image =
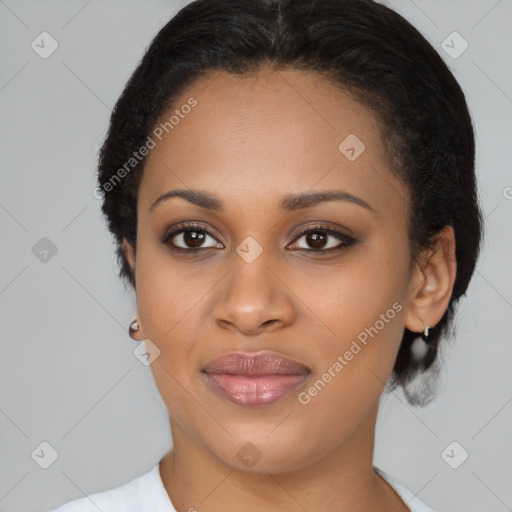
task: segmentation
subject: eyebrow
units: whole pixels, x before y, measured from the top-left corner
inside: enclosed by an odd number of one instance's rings
[[[366,201],[343,190],[325,190],[316,192],[307,192],[292,194],[285,196],[279,201],[278,205],[281,210],[289,212],[312,207],[320,203],[330,201],[346,201],[360,206],[374,213],[377,213]],[[149,210],[151,213],[157,205],[174,197],[179,197],[184,199],[191,203],[203,208],[220,212],[224,212],[224,205],[221,199],[216,196],[204,191],[194,190],[171,190],[160,196],[154,201]]]

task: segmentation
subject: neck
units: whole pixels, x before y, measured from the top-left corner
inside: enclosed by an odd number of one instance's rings
[[[328,453],[306,466],[289,471],[276,473],[266,472],[243,471],[225,464],[203,446],[196,442],[171,418],[171,425],[174,447],[160,462],[160,475],[172,502],[178,511],[199,510],[206,512],[233,509],[243,511],[264,510],[270,512],[286,510],[294,511],[313,510],[333,511],[374,510],[409,510],[394,491],[373,469],[373,448],[377,407],[342,445],[334,446]]]

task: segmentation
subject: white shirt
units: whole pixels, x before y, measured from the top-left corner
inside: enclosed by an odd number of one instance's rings
[[[118,487],[105,491],[92,494],[87,497],[77,499],[66,503],[50,512],[98,512],[98,510],[105,512],[176,512],[161,479],[159,468],[159,463],[148,472]],[[410,490],[376,467],[375,469],[395,490],[412,512],[434,512],[427,505],[418,500]]]

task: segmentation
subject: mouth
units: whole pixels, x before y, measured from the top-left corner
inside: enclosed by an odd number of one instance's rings
[[[269,352],[250,354],[238,352],[224,355],[208,363],[202,370],[202,374],[212,390],[235,404],[247,406],[258,406],[270,404],[289,395],[305,383],[311,372],[307,366],[282,356]]]

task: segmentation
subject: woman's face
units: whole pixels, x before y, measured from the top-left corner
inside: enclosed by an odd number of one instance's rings
[[[363,431],[370,434],[380,394],[391,372],[402,334],[413,286],[407,232],[409,213],[409,192],[393,177],[374,116],[348,95],[312,74],[295,70],[262,70],[254,76],[235,77],[222,72],[189,86],[163,120],[170,124],[150,134],[156,146],[149,152],[138,196],[137,250],[135,264],[137,301],[142,337],[156,344],[161,354],[151,365],[155,381],[170,414],[172,430],[228,466],[253,471],[283,471],[304,466],[346,447]],[[310,371],[303,377],[278,377],[273,384],[260,384],[259,393],[235,393],[233,401],[215,390],[202,370],[213,359],[232,352],[250,353],[268,351],[305,365]],[[177,196],[155,201],[172,190],[197,191],[215,198],[202,206]],[[163,241],[185,221],[197,227]],[[327,196],[307,197],[320,192],[339,194],[337,199],[326,200]],[[289,392],[277,400],[274,395],[283,385]],[[245,455],[255,455],[258,462],[249,464]],[[292,382],[299,383],[294,390],[285,387]],[[134,262],[129,245],[129,261]],[[310,235],[299,233],[310,228]]]

